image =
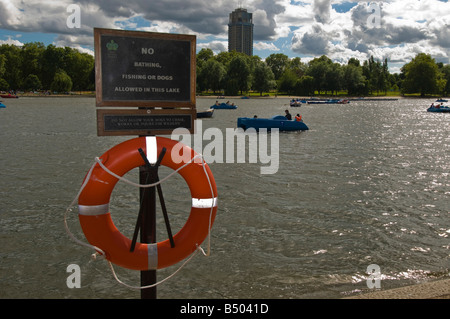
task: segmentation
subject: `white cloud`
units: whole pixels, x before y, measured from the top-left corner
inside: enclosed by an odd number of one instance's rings
[[[4,27],[4,25],[19,25],[21,22],[19,16],[20,18],[20,12],[18,8],[15,4],[13,0],[2,0],[0,3],[0,27]]]
[[[0,45],[5,44],[18,46],[22,46],[25,44],[23,43],[18,40],[12,39],[10,35],[7,40],[0,40]]]
[[[208,48],[212,50],[215,54],[217,54],[221,52],[229,50],[228,49],[228,41],[212,41],[208,43],[198,43],[197,45],[197,49],[199,50],[203,48]]]
[[[331,7],[331,1],[316,1],[313,7],[315,21],[301,26],[293,31],[292,44],[292,50],[299,54],[316,56],[324,54],[336,61],[344,62],[352,56],[361,60],[369,58],[372,54],[375,58],[382,59],[387,57],[389,61],[394,61],[400,63],[407,63],[419,52],[429,53],[438,60],[448,63],[449,59],[448,49],[450,45],[449,29],[450,19],[450,4],[435,0],[415,1],[379,1],[380,16],[373,20],[376,11],[368,10],[368,2],[360,2],[347,12],[339,13],[334,10],[328,11]],[[380,24],[370,24],[371,21],[378,21]]]
[[[354,57],[363,60],[373,55],[377,58],[387,57],[394,63],[406,63],[419,52],[427,52],[440,61],[449,63],[450,33],[450,3],[436,0],[397,0],[354,2],[345,0],[248,0],[243,3],[248,10],[253,13],[255,49],[261,51],[287,52],[301,55],[303,61],[324,54],[337,61],[344,62],[347,58]],[[143,31],[196,34],[199,48],[210,47],[216,52],[227,51],[227,26],[229,14],[238,6],[236,1],[216,0],[212,3],[208,0],[129,0],[125,2],[121,0],[60,0],[0,0],[0,29],[21,32],[36,32],[58,34],[54,41],[56,45],[84,48],[88,53],[93,51],[93,27],[134,29]],[[81,9],[81,28],[69,29],[66,24],[68,4],[78,4]],[[368,18],[372,13],[366,9],[369,2],[378,3],[380,7],[380,25],[372,29],[368,24]],[[10,39],[0,41],[20,44],[19,40]],[[339,13],[334,9],[335,5],[339,5]],[[281,45],[289,41],[289,46]],[[273,43],[277,41],[278,47]]]
[[[141,31],[151,32],[170,33],[187,34],[191,34],[194,32],[182,24],[175,23],[173,22],[159,21],[155,20],[157,21],[153,21],[149,27],[141,27],[135,28],[136,30]],[[128,28],[126,29],[130,29],[132,28]]]
[[[280,49],[273,43],[260,42],[256,42],[255,44],[254,42],[254,49],[257,50],[264,51],[262,50],[275,51],[280,51]]]

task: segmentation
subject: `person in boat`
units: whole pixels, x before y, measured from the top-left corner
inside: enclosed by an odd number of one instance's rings
[[[298,113],[295,117],[295,120],[298,122],[302,122],[302,116],[299,114]]]
[[[430,108],[434,108],[435,107],[433,102],[430,107]]]
[[[218,106],[219,106],[219,101],[218,103],[217,99],[215,105]]]
[[[227,101],[226,104],[229,105],[230,105],[230,101]]]
[[[253,118],[257,118],[257,115],[254,115]]]
[[[285,110],[286,116],[285,114],[286,119],[291,120],[292,120],[292,117],[290,113],[289,114],[289,110]]]

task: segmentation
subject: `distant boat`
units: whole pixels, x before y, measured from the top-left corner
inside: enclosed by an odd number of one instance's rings
[[[6,104],[5,106],[0,100],[0,108],[6,108]]]
[[[448,100],[440,98],[435,101],[436,102],[448,102]]]
[[[426,110],[429,112],[448,113],[450,113],[450,107],[448,106],[436,106],[438,107],[432,106],[434,107],[430,107]]]
[[[237,119],[237,126],[245,130],[249,128],[254,128],[258,131],[264,128],[269,131],[274,128],[278,128],[281,131],[298,131],[309,130],[308,126],[304,123],[300,121],[291,120],[287,120],[285,116],[278,115],[268,119],[264,118],[250,118],[242,117]]]
[[[208,109],[208,110],[201,112],[197,112],[197,118],[211,118],[213,116],[214,110],[215,109]]]
[[[18,98],[18,97],[17,95],[7,94],[0,94],[0,97],[3,98]]]
[[[290,102],[290,106],[293,107],[300,107],[302,103],[306,103],[306,100],[294,99],[293,98]]]
[[[216,109],[237,109],[237,106],[235,105],[230,104],[226,103],[222,103],[218,105],[214,105],[209,108]]]

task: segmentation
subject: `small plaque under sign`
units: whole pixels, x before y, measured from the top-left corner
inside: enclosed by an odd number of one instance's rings
[[[115,135],[145,135],[170,134],[174,129],[181,128],[186,128],[192,133],[194,129],[195,110],[183,110],[183,115],[179,109],[177,113],[169,113],[165,110],[97,110],[98,128],[98,136]]]

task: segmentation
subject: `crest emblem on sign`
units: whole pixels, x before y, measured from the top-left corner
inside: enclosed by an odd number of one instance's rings
[[[118,44],[113,41],[115,40],[111,40],[110,42],[106,44],[107,49],[110,51],[115,51],[117,50],[119,46]]]

